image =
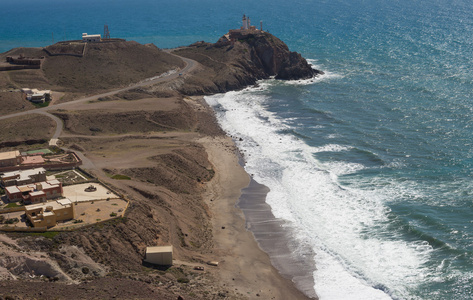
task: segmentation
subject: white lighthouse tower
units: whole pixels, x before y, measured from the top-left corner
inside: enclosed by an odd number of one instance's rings
[[[249,17],[248,19],[244,13],[243,17],[242,22],[243,23],[241,29],[243,30],[247,30],[249,27]]]

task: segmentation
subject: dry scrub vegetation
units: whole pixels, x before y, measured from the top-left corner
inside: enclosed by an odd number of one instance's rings
[[[24,146],[30,144],[43,143],[47,143],[54,132],[56,124],[51,118],[41,115],[32,115],[30,116],[23,116],[12,119],[0,120],[0,151],[6,151],[6,148],[17,147],[20,145]]]
[[[177,57],[171,55],[160,50],[153,45],[142,45],[135,42],[116,42],[112,43],[88,43],[86,50],[86,54],[84,57],[62,56],[57,56],[47,57],[43,67],[43,71],[52,84],[62,88],[65,91],[86,91],[90,92],[94,91],[105,90],[115,87],[122,86],[137,82],[144,79],[156,76],[173,69],[177,69],[184,66],[183,61]]]
[[[20,295],[22,299],[56,298],[69,299],[99,298],[144,299],[176,299],[179,294],[185,299],[247,299],[240,292],[222,286],[218,281],[218,272],[206,266],[205,273],[193,270],[192,264],[203,265],[207,262],[232,253],[218,253],[213,244],[211,213],[203,196],[210,195],[206,185],[214,176],[214,170],[200,139],[224,136],[212,113],[202,98],[181,96],[221,92],[244,87],[272,74],[259,70],[260,65],[247,43],[217,49],[201,43],[177,52],[201,62],[196,70],[172,81],[149,87],[131,90],[86,103],[74,104],[52,112],[64,122],[64,131],[60,138],[63,147],[82,152],[90,163],[90,172],[130,200],[130,205],[124,217],[71,232],[49,233],[37,235],[25,234],[0,235],[0,248],[4,259],[0,261],[0,276],[16,277],[22,280],[0,281],[0,296]],[[184,62],[177,57],[162,51],[154,46],[122,41],[114,43],[88,43],[85,57],[63,56],[49,56],[41,49],[16,49],[0,55],[0,61],[7,55],[46,56],[42,69],[0,72],[0,102],[12,104],[10,109],[0,108],[0,114],[31,109],[14,89],[25,87],[50,89],[67,93],[59,102],[66,102],[80,95],[93,94],[125,86],[184,66]],[[3,142],[25,141],[33,138],[50,139],[56,124],[46,116],[36,116],[0,121],[3,132],[0,138]],[[159,269],[143,263],[146,246],[173,245],[175,259],[187,262],[188,266],[179,264],[169,269]],[[48,270],[48,276],[31,278],[31,270],[15,269],[23,261],[30,261],[37,271]],[[48,49],[55,53],[80,53],[80,48],[55,44]],[[115,180],[113,175],[129,176],[129,180]],[[235,149],[228,145],[224,150],[232,153]],[[67,250],[77,246],[79,253]],[[7,148],[7,144],[0,145],[0,152]]]

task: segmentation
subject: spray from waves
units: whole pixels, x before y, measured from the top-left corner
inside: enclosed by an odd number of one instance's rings
[[[365,168],[360,164],[322,164],[313,157],[315,153],[323,151],[335,151],[342,152],[350,149],[336,145],[328,145],[319,148],[311,147],[287,132],[289,126],[274,113],[266,110],[265,103],[272,100],[265,91],[272,85],[270,81],[264,83],[264,91],[251,89],[214,96],[206,97],[207,102],[214,108],[221,126],[230,135],[243,138],[236,143],[245,155],[247,173],[253,174],[254,179],[270,188],[267,201],[276,217],[290,221],[298,240],[303,244],[309,243],[313,247],[316,254],[315,290],[322,299],[363,299],[416,298],[410,292],[423,282],[429,271],[425,266],[433,250],[427,242],[404,242],[398,234],[389,228],[391,212],[385,203],[388,196],[377,190],[364,190],[341,186],[338,182],[338,176]]]
[[[311,78],[307,79],[291,80],[284,80],[286,81],[277,80],[273,78],[265,80],[258,81],[258,87],[252,90],[261,91],[266,90],[268,87],[276,85],[290,85],[288,86],[295,85],[300,86],[309,85],[320,82],[325,81],[336,79],[343,78],[343,75],[342,75],[328,71],[324,71],[324,74],[315,76]],[[312,68],[318,70],[325,69],[321,66],[317,65],[317,60],[313,59],[307,59]]]

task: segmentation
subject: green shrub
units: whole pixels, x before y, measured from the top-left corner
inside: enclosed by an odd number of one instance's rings
[[[12,219],[8,219],[3,223],[8,224],[14,224],[19,222],[19,219],[17,218],[10,218]]]
[[[191,281],[187,278],[183,277],[179,278],[176,280],[180,283],[188,283]]]

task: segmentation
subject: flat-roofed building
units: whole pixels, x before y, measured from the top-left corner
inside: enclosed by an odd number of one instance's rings
[[[22,158],[20,152],[17,150],[13,151],[3,152],[0,153],[0,167],[15,166],[21,164],[22,160]]]
[[[27,155],[22,157],[22,165],[34,167],[34,165],[40,165],[45,163],[45,162],[44,158],[40,155]]]
[[[146,250],[146,254],[145,259],[144,261],[152,264],[168,266],[173,264],[172,255],[173,257],[173,249],[172,245],[168,246],[161,246],[147,247]]]
[[[23,88],[22,87],[21,92],[27,95],[32,94],[33,94],[33,93],[32,89],[28,88]]]
[[[33,226],[34,227],[51,227],[56,226],[57,222],[69,220],[75,218],[75,213],[74,206],[71,200],[67,199],[62,199],[51,202],[32,205],[26,206],[25,209],[26,216]]]
[[[8,172],[6,172],[2,175],[0,175],[0,181],[1,185],[5,187],[10,186],[17,185],[22,185],[39,182],[46,181],[46,169],[42,168],[36,168],[27,170]]]
[[[83,33],[82,36],[82,41],[85,42],[100,42],[101,40],[101,35],[99,34],[88,35],[87,33]]]
[[[41,90],[35,89],[23,88],[22,91],[26,96],[26,99],[32,102],[37,103],[43,103],[46,101],[50,101],[51,99],[51,90]]]
[[[12,186],[5,187],[7,197],[10,202],[16,202],[21,201],[26,204],[44,202],[47,200],[58,198],[62,196],[63,192],[62,183],[56,179],[52,180],[40,182],[17,186],[16,185]]]

